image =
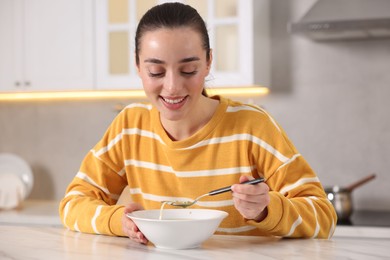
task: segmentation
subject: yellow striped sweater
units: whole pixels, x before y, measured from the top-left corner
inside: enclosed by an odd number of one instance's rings
[[[211,120],[200,130],[189,138],[179,141],[172,141],[162,127],[157,109],[146,103],[132,104],[126,107],[114,120],[99,143],[86,155],[77,174],[68,187],[59,207],[60,216],[64,225],[71,230],[90,233],[124,236],[121,226],[123,206],[116,204],[119,196],[125,187],[129,187],[132,201],[140,203],[145,209],[159,209],[163,200],[189,200],[215,189],[237,183],[241,175],[250,175],[254,177],[264,177],[269,188],[270,202],[268,206],[268,216],[260,223],[243,218],[234,207],[231,193],[205,197],[193,207],[216,209],[230,213],[217,230],[217,234],[256,235],[270,235],[286,237],[300,237],[329,238],[334,232],[336,220],[335,211],[327,199],[320,181],[303,157],[299,154],[282,129],[268,113],[261,108],[232,101],[221,97],[215,96],[221,102]]]

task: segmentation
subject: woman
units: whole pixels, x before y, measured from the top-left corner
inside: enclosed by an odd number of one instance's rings
[[[125,214],[139,209],[159,209],[163,200],[191,199],[214,189],[234,184],[231,192],[202,199],[195,207],[215,208],[230,213],[216,232],[222,234],[253,235],[270,235],[288,237],[308,237],[329,238],[333,233],[336,221],[336,215],[332,206],[326,198],[324,191],[314,172],[295,148],[279,125],[262,109],[232,101],[219,96],[207,97],[204,90],[205,77],[209,74],[212,58],[207,30],[204,22],[194,8],[178,3],[166,3],[150,9],[143,17],[138,26],[135,39],[137,69],[150,103],[132,104],[125,108],[112,123],[102,139],[86,156],[77,175],[69,185],[66,195],[60,204],[60,215],[65,226],[73,230],[91,233],[125,236],[142,244],[149,242]],[[125,186],[129,186],[132,201],[125,206],[115,204]],[[250,185],[238,184],[257,177],[265,177],[265,183]]]

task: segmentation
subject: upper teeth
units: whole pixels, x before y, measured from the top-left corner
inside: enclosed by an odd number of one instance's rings
[[[184,100],[184,96],[183,98],[177,99],[170,99],[164,98],[164,102],[165,101],[168,103],[172,104],[176,104],[182,102]]]

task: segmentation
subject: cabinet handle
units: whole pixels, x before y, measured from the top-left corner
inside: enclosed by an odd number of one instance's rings
[[[25,84],[25,86],[29,86],[28,87],[32,84],[28,81],[26,81]]]
[[[17,81],[13,84],[17,87],[19,87],[21,85],[19,81]]]

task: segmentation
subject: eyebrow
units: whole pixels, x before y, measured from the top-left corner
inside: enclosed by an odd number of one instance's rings
[[[145,59],[144,62],[149,63],[161,64],[165,64],[165,62],[161,60],[154,58],[147,58],[149,59]],[[196,61],[200,60],[200,58],[195,56],[193,57],[191,57],[185,58],[179,61],[179,63],[186,63],[194,61]]]

